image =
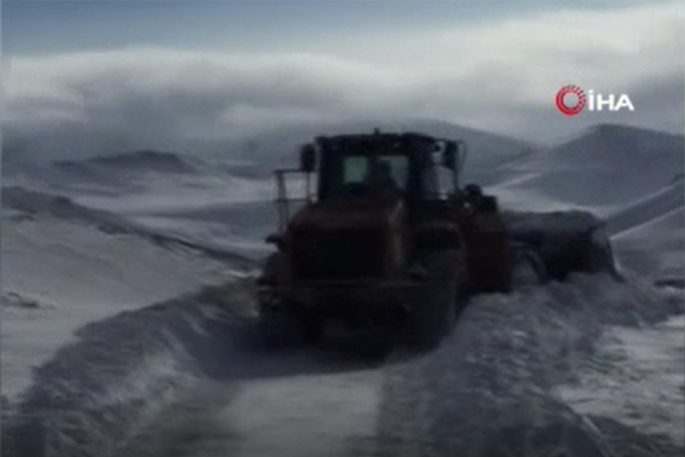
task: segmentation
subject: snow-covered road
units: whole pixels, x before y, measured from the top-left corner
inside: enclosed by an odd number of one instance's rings
[[[681,297],[638,284],[617,284],[610,278],[578,276],[569,283],[525,288],[509,296],[495,294],[476,298],[452,334],[436,352],[420,356],[396,350],[384,362],[367,360],[327,348],[295,348],[273,353],[240,349],[225,360],[233,367],[208,384],[203,394],[180,404],[138,438],[138,444],[118,455],[193,457],[299,455],[362,456],[437,456],[466,455],[489,457],[496,455],[595,457],[675,456],[682,451],[682,370],[678,372],[682,316],[659,325],[660,320],[682,307]],[[607,354],[618,334],[630,355],[621,359]],[[663,338],[663,328],[670,329],[669,337]],[[634,413],[642,408],[646,409],[638,418]],[[672,376],[667,383],[658,376]]]
[[[213,417],[215,430],[224,425],[235,437],[219,440],[211,434],[189,447],[186,457],[222,457],[226,455],[245,457],[268,457],[273,455],[315,457],[324,455],[332,457],[345,457],[358,454],[360,446],[367,440],[374,437],[381,382],[381,374],[375,370],[349,373],[321,375],[306,375],[277,379],[257,380],[244,384],[228,406]]]

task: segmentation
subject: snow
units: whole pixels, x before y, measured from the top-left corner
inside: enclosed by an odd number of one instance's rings
[[[621,418],[622,422],[650,434],[670,436],[680,447],[685,447],[685,365],[683,361],[685,346],[685,316],[681,315],[670,319],[651,328],[641,329],[626,327],[612,327],[605,332],[595,354],[584,363],[577,373],[579,380],[575,383],[558,387],[558,394],[562,400],[582,414]]]
[[[247,457],[270,456],[276,448],[284,455],[294,455],[315,457],[325,455],[333,457],[346,454],[352,438],[368,436],[375,426],[380,387],[380,376],[376,373],[363,372],[338,375],[308,376],[295,376],[286,380],[255,380],[249,387],[238,392],[228,408],[216,420],[220,423],[235,423],[234,433],[249,438],[241,443],[239,452],[233,454]],[[189,456],[203,457],[208,455],[205,448],[191,450]],[[302,430],[308,430],[311,438],[303,442]],[[225,449],[219,449],[216,455],[220,456]]]
[[[15,163],[3,170],[2,265],[3,358],[2,389],[4,407],[3,454],[22,456],[120,455],[153,456],[271,455],[274,449],[293,455],[506,455],[631,456],[681,455],[683,445],[683,290],[678,288],[685,272],[685,223],[682,192],[683,140],[678,136],[621,126],[598,126],[557,147],[544,148],[485,133],[434,123],[415,124],[418,130],[449,136],[459,132],[473,141],[465,180],[475,179],[499,197],[502,208],[529,211],[590,210],[606,218],[623,283],[609,276],[574,275],[567,282],[523,286],[510,296],[494,294],[475,297],[450,338],[435,352],[422,356],[394,352],[385,364],[351,363],[330,347],[265,355],[252,344],[253,292],[243,270],[265,254],[262,238],[273,229],[272,184],[267,172],[273,165],[296,164],[295,144],[312,137],[307,129],[254,139],[257,145],[240,155],[192,156],[183,154],[120,156],[116,160],[80,161],[64,166]],[[595,224],[577,211],[576,216],[549,216],[546,222],[566,231],[572,224]],[[360,130],[346,124],[340,131]],[[218,257],[227,251],[240,255]],[[220,288],[206,287],[229,281]]]
[[[174,299],[112,316],[83,326],[77,332],[77,340],[60,348],[53,358],[35,370],[33,383],[11,407],[12,414],[3,420],[3,455],[37,456],[111,455],[132,439],[140,429],[157,420],[167,407],[182,398],[183,392],[198,385],[197,381],[222,370],[226,362],[219,348],[228,348],[234,343],[227,332],[234,324],[236,313],[250,301],[245,288],[228,287],[207,287],[196,293],[183,295]],[[229,302],[231,313],[227,313]]]
[[[616,125],[598,125],[573,139],[556,147],[538,152],[508,165],[510,174],[497,185],[511,194],[524,193],[520,200],[524,201],[534,193],[544,198],[585,208],[605,210],[629,204],[662,190],[683,174],[685,145],[681,136]]]
[[[681,229],[685,223],[685,211],[681,208],[652,221],[621,234],[614,238],[613,243],[619,263],[631,270],[658,280],[682,279],[685,274],[685,238],[680,235]]]
[[[580,374],[579,368],[595,358],[595,348],[601,339],[606,325],[629,325],[633,334],[641,334],[635,325],[650,325],[668,316],[670,301],[646,285],[632,284],[616,285],[611,279],[600,275],[595,277],[578,276],[569,282],[518,291],[510,296],[496,295],[478,297],[464,313],[455,332],[438,350],[419,360],[411,360],[389,368],[381,406],[380,421],[383,455],[517,455],[536,456],[540,455],[597,456],[614,455],[604,437],[580,415],[585,412],[573,402],[564,403],[556,393],[559,386],[573,383]],[[677,426],[682,415],[682,402],[672,403],[675,395],[682,395],[671,382],[664,383],[659,380],[659,372],[653,372],[651,379],[643,379],[641,385],[628,386],[621,384],[624,378],[606,375],[596,384],[584,385],[579,390],[585,397],[612,402],[611,395],[627,399],[642,386],[669,392],[663,396],[643,394],[643,405],[649,400],[662,415],[645,417],[681,438],[683,428]],[[682,368],[682,352],[669,361],[676,383],[682,385],[683,378],[674,368],[677,357]],[[614,411],[596,409],[592,411],[623,421],[625,416]],[[622,437],[626,443],[638,443],[637,433],[624,430]],[[683,340],[669,339],[661,344],[670,351],[680,346]],[[596,392],[592,387],[613,381],[613,388]],[[644,348],[643,341],[636,348]],[[644,433],[652,430],[639,428]]]
[[[2,394],[13,398],[29,383],[32,367],[39,366],[50,358],[60,346],[72,340],[74,331],[86,323],[175,296],[208,283],[224,280],[231,275],[231,270],[220,262],[205,258],[186,248],[178,247],[173,250],[153,245],[149,241],[134,234],[107,234],[96,228],[42,214],[30,217],[5,212],[2,225],[3,292],[5,296],[15,294],[22,298],[20,302],[9,300],[3,302],[3,349]],[[21,302],[27,303],[34,302],[36,306],[22,306]]]
[[[75,195],[77,201],[86,206],[130,214],[143,214],[149,212],[191,210],[203,205],[220,204],[228,202],[246,202],[266,200],[272,197],[273,185],[271,181],[259,181],[252,179],[227,176],[221,177],[193,177],[187,180],[176,178],[172,181],[152,175],[146,177],[144,188],[133,192],[111,195],[91,195],[85,194]]]
[[[662,217],[682,209],[685,203],[685,188],[683,178],[678,180],[649,196],[625,206],[612,214],[608,221],[609,229],[612,234],[617,235],[626,230],[633,230],[644,224],[649,224]]]

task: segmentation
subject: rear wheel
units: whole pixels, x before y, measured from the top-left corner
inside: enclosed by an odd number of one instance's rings
[[[418,289],[412,308],[412,322],[414,326],[415,339],[418,346],[423,349],[431,349],[437,346],[443,337],[449,334],[456,321],[459,283],[458,279],[460,256],[457,250],[441,250],[427,253],[421,262],[428,273],[428,277],[424,286]]]

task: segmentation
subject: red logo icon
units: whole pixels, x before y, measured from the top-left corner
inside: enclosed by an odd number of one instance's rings
[[[561,88],[556,94],[555,101],[557,107],[561,113],[568,116],[572,116],[576,115],[582,111],[586,104],[586,97],[582,89],[574,85],[568,85]],[[569,94],[574,94],[577,99],[575,105],[569,106],[566,102],[564,97]]]

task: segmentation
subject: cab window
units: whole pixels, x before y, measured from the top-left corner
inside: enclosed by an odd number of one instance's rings
[[[409,177],[409,158],[403,155],[379,155],[375,156],[361,155],[341,155],[338,167],[333,167],[330,181],[331,185],[327,192],[328,196],[340,196],[344,197],[363,196],[372,194],[375,190],[406,191]]]
[[[343,185],[353,183],[363,183],[369,172],[369,166],[368,159],[363,156],[346,156],[343,161],[343,176],[342,183]]]
[[[396,187],[402,191],[406,190],[408,182],[408,174],[409,170],[408,157],[401,155],[380,156],[378,160],[380,170],[387,170],[390,176],[394,182]]]

